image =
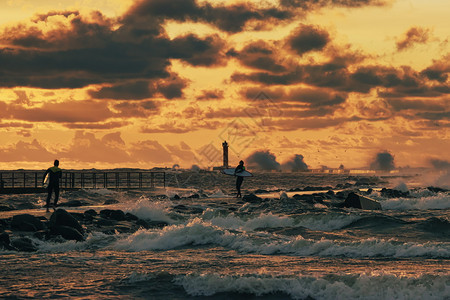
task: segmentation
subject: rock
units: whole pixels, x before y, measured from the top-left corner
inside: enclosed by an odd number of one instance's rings
[[[86,215],[95,216],[97,215],[97,213],[94,209],[90,209],[84,212],[85,217]]]
[[[151,222],[147,222],[151,229],[152,228],[162,228],[170,224],[166,223],[168,222],[160,221],[149,221]]]
[[[314,202],[314,196],[312,195],[302,195],[296,194],[292,197],[296,200],[298,200],[308,203],[313,204]]]
[[[350,207],[362,209],[367,210],[381,210],[381,204],[375,200],[369,198],[352,192],[347,197],[344,203],[344,207]]]
[[[280,200],[289,200],[289,199],[288,195],[284,192],[283,191],[280,195]]]
[[[14,239],[11,242],[11,246],[15,248],[19,251],[29,252],[33,252],[37,251],[37,248],[29,238],[25,237],[22,237]]]
[[[242,199],[243,201],[253,203],[260,203],[262,202],[262,198],[259,197],[253,194],[248,194],[250,195],[244,195]]]
[[[1,233],[0,234],[0,248],[4,248],[5,249],[10,246],[10,238],[8,233],[4,232],[3,232]]]
[[[426,188],[428,189],[428,190],[435,193],[440,193],[440,192],[444,193],[448,191],[448,190],[437,187],[430,186]]]
[[[335,192],[332,190],[330,190],[325,193],[329,196],[333,196],[331,197],[335,196]]]
[[[74,228],[81,233],[84,234],[84,230],[78,221],[69,213],[66,210],[62,209],[58,209],[51,215],[49,223],[49,228],[52,229],[61,226],[66,226]]]
[[[125,219],[128,221],[135,221],[139,219],[138,217],[128,212],[125,215]]]
[[[15,210],[15,208],[9,205],[0,205],[0,211],[10,211]]]
[[[151,227],[148,223],[148,222],[142,219],[140,219],[136,221],[136,225],[140,226],[146,229],[150,229]]]
[[[178,200],[182,198],[178,195],[176,194],[170,199],[174,200]]]
[[[100,216],[107,219],[112,219],[118,221],[122,221],[126,219],[125,217],[125,213],[121,210],[114,210],[106,209],[100,211]]]
[[[13,216],[11,224],[11,228],[16,230],[25,231],[32,231],[43,230],[44,228],[44,224],[39,219],[32,215],[28,214],[19,214],[21,215],[17,215]]]
[[[197,199],[195,198],[200,198],[199,194],[194,194],[189,196],[186,198]]]
[[[84,241],[85,239],[83,235],[76,229],[72,227],[66,226],[60,225],[62,226],[57,226],[53,228],[52,229],[52,234],[54,234],[61,235],[64,239],[69,240]]]
[[[119,203],[119,201],[115,199],[107,199],[104,203],[104,205],[108,205],[115,204]]]
[[[269,191],[262,189],[258,189],[254,191],[254,194],[260,194],[269,193]]]
[[[105,226],[114,226],[116,223],[116,221],[109,219],[105,219],[101,218],[96,220],[95,224],[100,227]]]
[[[409,191],[404,192],[397,190],[393,189],[389,189],[383,188],[380,193],[383,197],[392,198],[409,197],[410,195]]]
[[[86,204],[85,202],[78,200],[73,200],[63,203],[59,204],[59,206],[70,207],[76,207],[85,206]]]

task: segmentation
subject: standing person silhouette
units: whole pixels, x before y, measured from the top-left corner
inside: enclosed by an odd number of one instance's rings
[[[60,161],[56,160],[54,162],[54,166],[47,169],[44,175],[43,180],[44,181],[47,174],[49,174],[49,182],[47,190],[48,191],[48,195],[46,200],[46,204],[47,212],[49,212],[50,202],[53,190],[55,194],[54,204],[53,209],[55,210],[59,196],[59,180],[62,176],[62,171],[59,167],[59,162]]]
[[[241,197],[242,197],[241,192],[241,186],[243,182],[244,178],[245,177],[239,176],[237,174],[242,172],[245,170],[244,163],[242,160],[239,163],[239,164],[235,169],[234,173],[237,178],[236,181],[237,194],[236,198]]]

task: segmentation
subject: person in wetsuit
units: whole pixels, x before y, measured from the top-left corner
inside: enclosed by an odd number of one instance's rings
[[[46,200],[46,204],[47,212],[49,212],[50,202],[53,190],[55,194],[54,204],[53,208],[54,210],[57,205],[57,204],[59,197],[59,180],[62,176],[62,171],[59,167],[59,162],[60,161],[56,160],[54,162],[54,166],[47,169],[44,175],[43,180],[45,180],[46,175],[49,174],[49,182],[47,190],[48,190],[48,195]]]
[[[238,163],[240,164],[235,168],[235,176],[237,177],[236,182],[237,194],[236,198],[241,197],[242,197],[241,192],[241,186],[243,182],[244,178],[244,177],[236,175],[237,174],[244,171],[245,170],[244,163],[242,160]]]

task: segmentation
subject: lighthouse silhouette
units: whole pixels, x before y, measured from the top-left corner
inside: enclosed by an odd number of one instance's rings
[[[228,144],[225,140],[222,144],[223,150],[223,168],[227,169],[229,167],[228,160]]]

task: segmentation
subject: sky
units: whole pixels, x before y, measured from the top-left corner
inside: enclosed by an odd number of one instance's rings
[[[450,2],[446,0],[270,0],[263,1],[124,0],[0,0],[0,169],[44,169],[56,158],[66,169],[171,167],[176,164],[186,169],[194,165],[204,168],[222,165],[221,147],[224,139],[230,144],[230,165],[264,154],[281,166],[297,162],[310,168],[330,167],[362,168],[372,165],[377,158],[387,153],[395,167],[428,167],[438,162],[449,165],[450,67]]]

